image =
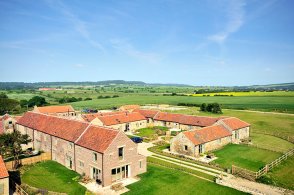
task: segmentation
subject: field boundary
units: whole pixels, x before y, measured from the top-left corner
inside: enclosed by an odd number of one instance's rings
[[[245,178],[249,180],[253,181],[256,179],[257,179],[268,172],[272,169],[277,166],[283,161],[294,154],[294,148],[292,148],[281,156],[270,163],[265,165],[263,168],[256,172],[248,170],[244,168],[239,167],[234,165],[232,165],[232,174],[235,175]]]

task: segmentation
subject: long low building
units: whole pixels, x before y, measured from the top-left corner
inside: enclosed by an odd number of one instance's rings
[[[194,157],[198,157],[201,154],[206,153],[210,151],[218,149],[225,145],[229,143],[239,143],[243,139],[249,138],[249,132],[250,124],[247,123],[239,119],[232,117],[228,118],[222,119],[215,123],[214,125],[190,131],[181,132],[171,140],[171,144],[170,148],[171,152],[175,153],[182,154]]]
[[[129,177],[133,177],[146,171],[146,157],[138,154],[137,149],[137,145],[130,140],[123,132],[114,129],[98,126],[90,123],[53,116],[40,113],[28,112],[16,122],[16,129],[22,133],[29,135],[32,140],[32,142],[25,147],[37,150],[51,153],[52,159],[69,168],[81,174],[84,174],[95,180],[101,181],[103,186],[111,185],[112,183]]]
[[[103,126],[113,128],[121,131],[128,132],[133,132],[138,129],[145,128],[147,125],[147,119],[143,115],[138,112],[134,112],[123,111],[119,112],[100,113],[83,115],[84,120],[100,126]]]

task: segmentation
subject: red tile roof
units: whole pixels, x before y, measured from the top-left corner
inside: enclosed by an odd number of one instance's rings
[[[207,117],[203,116],[195,116],[189,115],[177,114],[161,112],[154,117],[155,120],[163,121],[174,122],[187,125],[190,125],[203,127],[210,126],[214,124],[219,120],[222,118]]]
[[[221,121],[225,123],[225,125],[226,125],[232,130],[236,130],[246,127],[250,126],[250,124],[239,119],[234,117],[229,117],[231,118],[222,119]]]
[[[118,130],[115,130],[107,128],[91,125],[84,134],[80,137],[76,143],[78,145],[100,153],[103,153],[109,146],[115,138],[119,132]]]
[[[37,110],[41,113],[51,114],[52,113],[58,113],[73,112],[75,111],[71,105],[67,105],[63,106],[49,106],[41,107],[37,107]]]
[[[147,118],[154,118],[157,113],[159,113],[159,111],[155,110],[146,110],[140,109],[136,109],[132,112],[138,112]]]
[[[17,123],[18,124],[37,130],[41,132],[49,134],[69,141],[74,142],[79,137],[89,124],[89,123],[61,118],[54,116],[47,115],[39,113],[30,112],[26,112],[23,117],[18,120]]]
[[[119,111],[115,112],[107,112],[103,113],[105,112],[101,113],[103,112],[88,114],[83,114],[82,117],[85,121],[90,122],[99,116],[105,116],[119,114],[124,114],[128,111]]]
[[[0,179],[6,178],[10,176],[9,175],[7,169],[3,160],[2,156],[0,156]]]
[[[215,126],[211,126],[207,127],[197,130],[183,132],[184,135],[195,145],[197,145],[209,142],[215,140],[232,135],[232,133],[223,126],[221,125],[213,125]]]
[[[100,153],[103,153],[108,147],[119,132],[118,130],[92,125],[86,122],[77,121],[44,114],[31,112],[28,112],[16,123],[33,129],[37,131],[43,132],[51,135],[57,137],[73,142],[76,142],[76,144]]]
[[[147,119],[144,116],[137,112],[132,112],[134,113],[126,113],[113,115],[103,116],[99,116],[97,117],[103,124],[107,126],[119,124],[131,122],[145,120]]]

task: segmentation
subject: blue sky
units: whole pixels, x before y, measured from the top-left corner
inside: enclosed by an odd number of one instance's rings
[[[44,0],[0,0],[0,81],[20,81],[27,82],[50,81],[94,81],[120,79],[129,80],[136,80],[154,83],[180,83],[196,85],[243,85],[293,82],[294,68],[294,0],[207,0],[203,1],[175,0],[134,0],[130,1],[92,0],[83,1],[71,0],[66,1]]]

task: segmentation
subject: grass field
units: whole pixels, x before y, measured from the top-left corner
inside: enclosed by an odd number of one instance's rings
[[[126,187],[131,190],[125,194],[132,195],[142,195],[146,194],[150,195],[165,194],[204,194],[202,195],[211,194],[246,194],[236,190],[222,186],[216,184],[208,181],[203,180],[185,173],[167,168],[149,164],[148,167],[148,172],[144,173],[145,174],[140,175],[141,180]]]
[[[214,162],[220,165],[224,168],[228,168],[231,169],[231,166],[234,165],[254,171],[257,171],[268,163],[271,162],[280,156],[281,156],[281,153],[273,152],[268,150],[242,145],[229,144],[223,148],[214,152],[214,154],[219,158],[214,161]]]
[[[212,103],[217,102],[222,104],[223,108],[238,109],[249,109],[256,110],[285,112],[294,113],[294,97],[200,97],[178,96],[167,96],[137,95],[133,95],[131,96],[125,96],[116,98],[102,99],[95,99],[87,101],[76,102],[72,103],[75,109],[92,108],[102,109],[109,108],[116,106],[116,107],[127,104],[138,104],[142,105],[147,104],[167,104],[176,105],[179,103],[199,104],[206,103]]]
[[[274,97],[285,96],[294,97],[294,92],[292,91],[281,91],[265,92],[259,91],[253,92],[255,91],[251,91],[247,92],[228,92],[212,93],[194,94],[188,94],[196,97],[200,97],[206,95],[206,96],[208,95],[212,96],[217,95],[237,96],[243,96],[252,97],[257,96],[270,97]]]
[[[293,181],[294,175],[294,156],[291,157],[285,161],[284,161],[277,167],[271,170],[267,175],[263,176],[260,180],[261,180],[265,183],[266,183],[278,186],[289,189],[294,190],[294,179]]]
[[[77,182],[72,179],[80,175],[75,172],[70,170],[56,162],[52,161],[45,161],[47,162],[42,162],[30,167],[21,177],[22,182],[29,185],[33,187],[44,189],[55,192],[61,192],[66,193],[72,195],[81,194],[85,194],[86,188],[82,186]]]

